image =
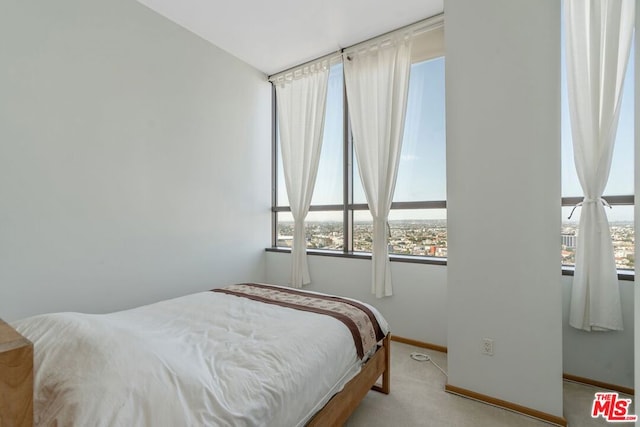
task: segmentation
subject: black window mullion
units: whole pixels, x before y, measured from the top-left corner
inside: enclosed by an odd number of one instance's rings
[[[346,80],[343,74],[343,145],[344,149],[343,154],[343,243],[343,252],[350,253],[353,251],[353,213],[349,208],[350,203],[352,203],[353,195],[353,161],[352,138],[348,108],[348,104],[346,88]]]
[[[601,197],[608,202],[611,206],[618,205],[634,205],[634,195],[613,195],[609,196],[605,195],[606,196]],[[579,203],[583,202],[583,197],[575,196],[577,197],[562,197],[562,206],[574,206]]]
[[[271,120],[272,124],[272,130],[271,134],[272,140],[272,246],[276,248],[277,244],[278,213],[275,209],[278,200],[277,187],[277,161],[278,157],[277,148],[277,115],[276,90],[274,85],[272,83],[272,116]]]
[[[355,204],[353,199],[354,167],[354,151],[352,129],[350,121],[346,87],[343,80],[343,195],[342,204],[310,206],[310,211],[343,211],[343,252],[348,254],[353,253],[354,243],[354,213],[358,210],[368,210],[368,205],[364,203]],[[278,217],[280,212],[291,212],[290,206],[278,206],[278,164],[279,154],[278,145],[276,88],[272,84],[272,207],[272,246],[277,248],[278,240]],[[395,202],[391,205],[391,209],[446,209],[446,201]]]

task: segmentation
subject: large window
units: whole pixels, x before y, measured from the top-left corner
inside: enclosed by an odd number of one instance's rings
[[[624,83],[619,122],[609,179],[603,197],[611,205],[611,209],[606,208],[614,249],[614,254],[617,268],[622,272],[631,273],[635,264],[634,239],[634,93],[634,47],[632,46]],[[571,128],[569,114],[564,47],[563,39],[562,68],[562,205],[562,233],[561,237],[562,253],[562,261],[564,265],[571,266],[575,265],[575,251],[578,235],[578,226],[581,208],[577,207],[569,219],[574,206],[582,200],[582,192],[574,164]]]
[[[401,157],[393,202],[389,217],[389,253],[400,255],[445,258],[447,253],[446,222],[445,118],[444,58],[440,50],[422,50],[418,53],[411,68],[409,92]],[[372,223],[359,174],[348,123],[348,108],[346,104],[342,63],[331,67],[329,79],[324,135],[319,169],[309,214],[306,219],[306,240],[308,249],[334,250],[346,253],[370,252],[372,245]],[[273,208],[274,227],[273,246],[289,247],[292,241],[293,221],[288,204],[279,147],[273,151],[276,158],[276,204]]]

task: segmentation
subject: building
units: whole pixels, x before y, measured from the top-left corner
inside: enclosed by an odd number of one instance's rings
[[[562,246],[569,248],[575,248],[576,246],[576,242],[577,236],[574,234],[562,234],[561,237],[562,242]]]

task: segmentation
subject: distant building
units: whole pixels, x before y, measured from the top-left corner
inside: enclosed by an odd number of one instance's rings
[[[575,248],[576,246],[577,236],[573,234],[562,234],[561,236],[562,242],[562,246],[569,248]]]
[[[293,236],[288,236],[278,235],[277,240],[277,246],[282,247],[292,247],[292,244]]]

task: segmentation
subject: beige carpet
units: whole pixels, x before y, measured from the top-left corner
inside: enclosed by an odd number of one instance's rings
[[[430,362],[418,362],[411,359],[408,354],[415,351],[430,355],[438,365],[447,371],[447,363],[446,354],[419,348],[400,343],[392,342],[391,394],[385,395],[375,392],[370,392],[347,422],[346,427],[407,427],[411,426],[492,427],[537,427],[551,425],[541,421],[445,392],[446,377]],[[611,425],[601,418],[593,420],[590,416],[591,407],[596,389],[592,387],[564,381],[564,415],[571,427],[582,427]],[[633,425],[627,423],[617,425]]]

